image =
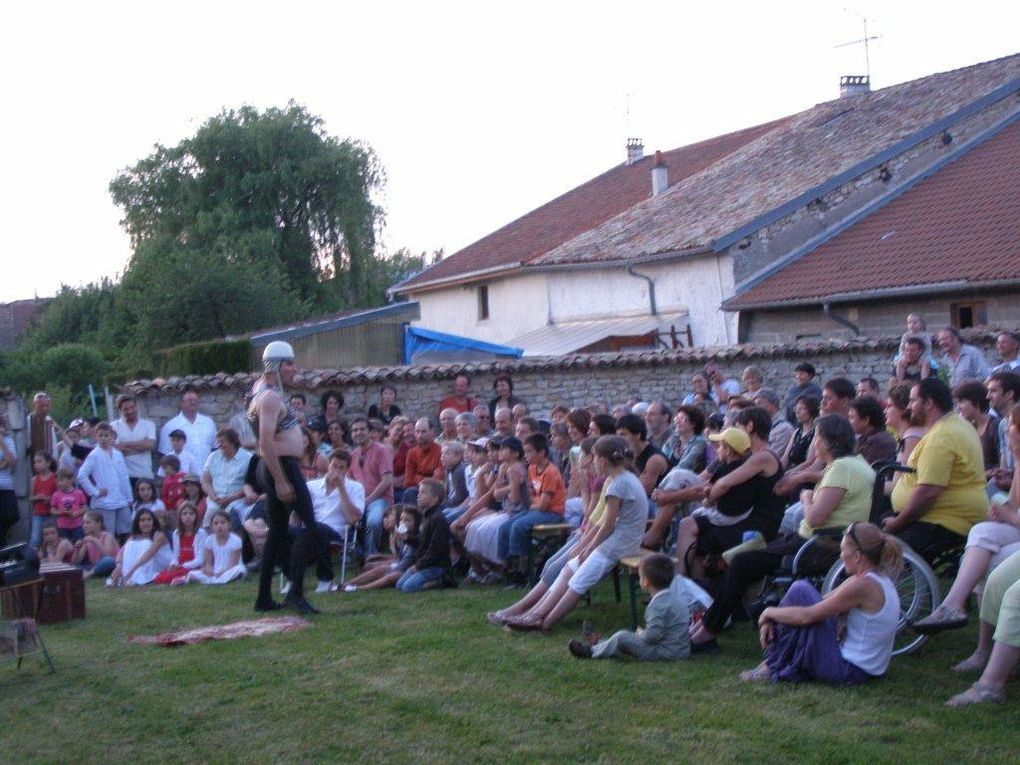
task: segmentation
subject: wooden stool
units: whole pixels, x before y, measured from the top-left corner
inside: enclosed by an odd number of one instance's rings
[[[620,602],[619,574],[621,570],[628,573],[628,586],[630,598],[631,631],[636,630],[638,625],[638,618],[637,599],[640,588],[639,577],[639,567],[642,560],[656,553],[652,550],[642,549],[637,554],[622,558],[613,572],[616,591],[617,602]]]

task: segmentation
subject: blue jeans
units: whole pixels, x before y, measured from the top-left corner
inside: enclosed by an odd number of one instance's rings
[[[43,524],[52,519],[48,516],[41,516],[32,514],[31,519],[31,525],[29,541],[30,546],[38,549],[41,543],[41,536]]]
[[[388,500],[384,497],[379,497],[367,505],[364,515],[365,531],[364,551],[366,556],[380,552],[380,546],[383,530],[383,518],[389,505]]]
[[[442,579],[446,570],[444,567],[438,566],[429,568],[419,571],[414,571],[408,570],[401,576],[396,585],[397,589],[405,593],[413,593],[421,591],[428,583]]]
[[[447,520],[447,522],[451,524],[461,517],[469,509],[465,506],[459,506],[457,507],[444,508],[442,511]]]
[[[106,577],[113,573],[115,566],[115,559],[110,556],[104,556],[97,561],[91,568],[92,575],[96,577]],[[81,566],[85,570],[91,570],[86,566]]]
[[[528,554],[530,543],[531,530],[534,526],[542,524],[563,523],[563,515],[549,511],[530,510],[513,519],[509,532],[508,555],[513,556],[523,556]]]
[[[58,528],[58,533],[61,538],[66,539],[72,542],[79,540],[84,539],[84,532],[83,527],[79,526],[75,528]]]

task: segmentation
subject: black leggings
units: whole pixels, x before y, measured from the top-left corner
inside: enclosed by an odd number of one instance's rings
[[[260,460],[257,470],[258,483],[267,495],[267,516],[268,532],[260,571],[258,603],[266,605],[272,598],[271,586],[273,574],[277,565],[287,572],[291,583],[290,597],[294,599],[303,597],[303,581],[310,550],[314,549],[319,560],[329,560],[329,544],[316,526],[311,498],[300,470],[300,460],[295,457],[280,457],[279,462],[286,478],[293,488],[295,499],[288,505],[279,499],[276,493],[276,485],[265,460]],[[293,552],[290,551],[291,537],[288,527],[288,521],[291,511],[296,514],[304,528],[297,538]]]
[[[714,634],[720,634],[729,618],[741,604],[747,588],[755,582],[775,572],[786,556],[795,554],[806,541],[795,532],[776,539],[760,550],[745,552],[735,556],[725,574],[718,595],[704,615],[703,622],[706,628]],[[806,552],[803,567],[808,575],[827,571],[838,556],[838,544],[822,539]]]

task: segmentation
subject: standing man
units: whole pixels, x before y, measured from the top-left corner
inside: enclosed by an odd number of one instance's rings
[[[303,596],[304,573],[310,548],[314,548],[317,558],[329,558],[328,542],[318,531],[311,498],[300,468],[303,443],[299,421],[290,408],[283,388],[295,375],[294,352],[287,342],[275,341],[267,345],[263,353],[264,373],[254,386],[248,412],[258,437],[260,459],[257,470],[258,485],[267,495],[268,533],[264,551],[255,610],[265,612],[287,607],[303,614],[320,613]],[[288,519],[291,512],[296,514],[307,533],[300,534],[289,567],[290,588],[282,606],[272,599],[271,586],[276,563],[285,564],[289,542]]]
[[[950,388],[953,389],[962,383],[972,379],[984,380],[989,374],[988,366],[980,350],[974,346],[963,343],[959,330],[951,326],[947,326],[938,332],[938,342],[944,353],[944,360],[950,371]]]
[[[136,398],[130,394],[121,394],[117,400],[117,407],[122,417],[111,423],[116,436],[114,447],[124,455],[132,490],[140,478],[153,479],[152,451],[156,443],[156,430],[153,422],[139,418]]]
[[[452,408],[445,408],[440,413],[439,418],[441,433],[436,437],[435,441],[441,445],[459,440],[456,425],[456,419],[458,415],[458,411]]]
[[[351,434],[355,447],[349,458],[349,476],[362,485],[365,495],[362,503],[365,516],[365,530],[364,551],[366,556],[379,552],[383,528],[383,519],[386,509],[392,505],[394,500],[393,479],[393,453],[387,446],[371,440],[368,418],[358,416],[351,421]]]
[[[188,388],[182,397],[179,414],[167,421],[161,429],[158,449],[161,454],[169,454],[172,449],[169,434],[175,430],[181,430],[186,436],[185,448],[195,459],[197,465],[204,465],[209,455],[215,447],[217,429],[214,420],[198,411],[199,403],[199,395],[193,388]]]
[[[470,397],[471,382],[469,377],[464,374],[459,374],[456,378],[454,384],[453,393],[442,400],[439,405],[439,411],[449,408],[453,409],[458,413],[465,412],[469,412],[477,405],[478,401]]]
[[[27,453],[30,459],[38,450],[47,452],[55,457],[58,438],[55,425],[50,414],[51,400],[47,392],[41,391],[33,396],[33,409],[28,416],[28,427],[29,435]]]
[[[1016,372],[1020,371],[1020,335],[1010,332],[1002,332],[997,336],[996,349],[1001,361],[993,370],[993,373],[1001,371],[1011,371]]]

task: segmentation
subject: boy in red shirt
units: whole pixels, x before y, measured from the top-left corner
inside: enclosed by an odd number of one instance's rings
[[[176,455],[170,454],[161,458],[160,463],[164,476],[161,491],[161,499],[168,512],[175,512],[179,503],[185,498],[186,494],[182,481],[183,475],[180,471],[180,460]]]

